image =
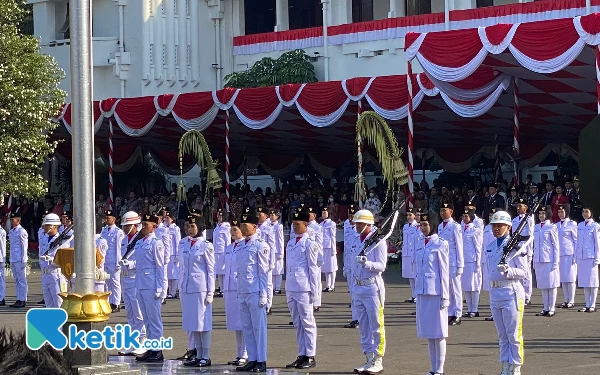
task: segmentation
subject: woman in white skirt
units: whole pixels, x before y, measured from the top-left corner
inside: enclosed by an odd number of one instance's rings
[[[224,259],[225,267],[224,286],[223,290],[225,307],[226,327],[227,330],[235,331],[237,351],[237,357],[232,361],[227,363],[235,366],[242,366],[246,364],[248,356],[244,342],[237,295],[237,266],[235,253],[244,238],[239,227],[239,222],[236,218],[230,221],[231,228],[230,230],[232,243],[226,247]]]
[[[598,223],[595,222],[592,216],[591,208],[583,207],[582,214],[584,221],[578,224],[578,228],[576,254],[576,259],[578,275],[578,286],[584,288],[585,303],[585,307],[577,311],[582,312],[586,312],[591,313],[596,311],[596,301],[599,285],[598,266],[600,263],[600,240],[599,235],[600,229]]]
[[[558,232],[557,227],[549,220],[552,217],[551,210],[547,208],[539,210],[538,215],[540,223],[535,226],[534,233],[534,252],[533,257],[537,288],[541,290],[544,307],[542,311],[535,316],[542,316],[551,317],[555,315],[555,307],[557,295],[557,289],[560,284],[559,262],[560,256],[558,236]]]
[[[215,287],[215,255],[213,245],[200,236],[204,227],[201,218],[190,216],[187,220],[186,232],[188,236],[185,240],[181,249],[180,265],[181,269],[180,278],[180,296],[182,307],[182,326],[185,331],[191,331],[197,355],[194,359],[184,362],[185,366],[202,367],[211,366],[210,354],[212,323],[212,305]]]
[[[576,290],[577,269],[576,260],[574,253],[577,241],[577,223],[569,218],[569,213],[570,209],[569,205],[558,205],[558,215],[560,220],[557,224],[560,247],[560,260],[559,264],[560,278],[564,297],[564,301],[560,308],[573,308]]]
[[[461,284],[463,292],[467,305],[467,312],[462,315],[470,318],[479,317],[478,308],[482,283],[482,277],[481,264],[482,254],[483,234],[480,228],[475,226],[474,222],[475,218],[475,209],[466,209],[462,217],[462,223],[461,227],[462,231],[464,262],[464,270],[461,279]]]
[[[431,368],[430,375],[440,375],[444,373],[444,366],[446,354],[446,337],[448,337],[448,307],[450,303],[449,298],[449,250],[448,243],[437,235],[437,224],[431,220],[429,214],[421,214],[421,231],[423,235],[415,244],[415,254],[416,272],[415,287],[417,315],[417,338],[427,339],[428,343]]]

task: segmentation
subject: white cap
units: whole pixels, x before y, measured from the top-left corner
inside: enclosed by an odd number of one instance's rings
[[[54,225],[58,226],[62,225],[61,221],[58,215],[51,213],[47,215],[44,218],[42,225]]]
[[[374,224],[374,217],[371,211],[363,209],[356,212],[352,221],[355,223],[359,223]]]
[[[511,226],[512,226],[512,220],[510,216],[507,212],[503,211],[496,211],[498,212],[494,213],[491,219],[490,224],[505,224]]]
[[[141,218],[137,213],[133,211],[128,211],[130,212],[125,213],[122,218],[121,221],[121,226],[131,225],[136,224],[140,224],[141,222]]]

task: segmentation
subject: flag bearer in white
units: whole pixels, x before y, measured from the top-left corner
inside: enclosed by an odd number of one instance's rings
[[[582,211],[582,215],[585,220],[578,225],[578,236],[576,251],[576,258],[578,273],[578,286],[584,288],[585,303],[585,307],[577,311],[581,312],[592,313],[596,311],[596,302],[599,284],[598,264],[600,266],[600,225],[594,221],[590,207],[584,207]]]
[[[60,225],[60,218],[55,214],[48,214],[42,224],[47,235],[42,237],[42,241],[40,244],[40,265],[42,276],[41,284],[45,303],[47,308],[60,308],[63,299],[57,294],[61,293],[61,283],[66,283],[66,280],[62,274],[60,268],[54,262],[54,258],[59,248],[64,248],[68,247],[69,239],[59,244],[54,243],[58,236],[58,229]]]
[[[165,224],[168,228],[171,245],[169,249],[170,253],[170,259],[167,268],[168,290],[167,299],[175,298],[178,290],[179,268],[179,264],[175,262],[178,252],[178,247],[181,240],[181,235],[180,228],[176,224],[173,212],[169,212],[165,219]]]
[[[577,223],[569,218],[570,209],[569,205],[558,205],[558,215],[561,221],[557,224],[560,253],[560,261],[559,265],[560,279],[562,287],[564,299],[564,303],[559,306],[561,308],[573,308],[576,290],[577,269],[575,253],[575,249],[577,241]]]
[[[328,209],[325,207],[322,212],[322,217],[324,220],[320,223],[323,234],[323,264],[320,271],[325,275],[325,288],[321,291],[326,292],[333,292],[335,289],[335,283],[336,273],[338,269],[337,258],[337,243],[336,239],[337,229],[336,223],[329,219]]]
[[[268,218],[269,212],[266,208],[260,207],[256,208],[258,224],[257,233],[260,238],[268,244],[270,250],[269,257],[269,266],[267,304],[267,315],[271,315],[272,300],[274,294],[273,273],[276,263],[276,243],[274,231]]]
[[[355,243],[355,239],[358,235],[355,229],[355,226],[352,220],[356,211],[355,205],[350,205],[348,211],[348,218],[344,223],[344,242],[343,265],[343,274],[347,281],[350,295],[351,321],[343,327],[348,328],[356,328],[358,325],[358,319],[355,307],[355,303],[353,301],[353,292],[354,280],[352,276],[352,270],[354,263],[355,256],[359,254],[353,254],[353,244]]]
[[[108,299],[113,313],[119,312],[120,310],[119,306],[121,299],[121,283],[120,279],[121,275],[121,270],[119,264],[123,254],[121,252],[121,245],[123,241],[124,235],[123,231],[116,226],[116,214],[111,210],[104,211],[106,225],[100,234],[107,242],[108,247],[104,265],[106,272],[111,276],[106,282],[107,291],[112,292]]]
[[[479,304],[482,279],[481,268],[481,263],[483,248],[483,234],[481,229],[474,224],[475,216],[475,211],[472,209],[465,209],[463,216],[462,232],[464,257],[464,272],[462,276],[462,288],[467,304],[467,312],[462,316],[471,318],[479,316],[478,308]]]
[[[414,256],[414,248],[415,242],[419,236],[419,223],[416,219],[415,214],[416,210],[413,208],[409,208],[406,213],[407,217],[407,222],[403,227],[402,256],[402,277],[408,279],[411,290],[411,298],[404,302],[411,303],[415,303],[415,295],[414,291],[416,272],[416,268]]]
[[[284,273],[285,273],[284,261],[285,245],[284,241],[283,226],[279,220],[281,213],[278,209],[272,209],[269,214],[270,224],[273,230],[275,242],[275,265],[273,270],[272,281],[274,290],[274,294],[279,295],[281,294],[281,287]]]
[[[460,225],[452,218],[454,207],[453,203],[446,202],[441,205],[440,215],[443,221],[438,225],[438,235],[449,243],[450,287],[450,305],[448,311],[449,316],[448,323],[453,326],[461,324],[462,308],[462,276],[464,269],[463,242],[462,237],[462,231]]]
[[[22,308],[26,306],[28,287],[26,276],[26,270],[28,258],[27,249],[28,251],[28,235],[26,230],[20,225],[21,219],[20,213],[11,213],[10,218],[10,224],[11,228],[8,234],[8,236],[10,243],[10,263],[11,269],[14,279],[16,294],[16,302],[9,307]]]
[[[217,212],[217,225],[213,231],[213,241],[215,252],[215,273],[219,282],[218,292],[215,296],[221,297],[223,296],[222,291],[225,272],[224,256],[226,247],[231,243],[230,225],[227,221],[226,214],[220,207]]]
[[[310,219],[308,232],[311,239],[316,242],[319,247],[319,251],[318,264],[320,268],[324,265],[323,246],[323,230],[320,225],[316,221],[317,213],[313,207],[307,207],[309,212]],[[322,281],[320,276],[318,279],[319,285],[317,293],[315,297],[314,308],[315,311],[319,311],[320,309],[322,297]]]
[[[521,281],[528,276],[527,261],[527,249],[522,247],[512,251],[508,256],[506,264],[500,264],[503,254],[504,247],[510,239],[510,229],[512,222],[510,215],[503,211],[497,211],[492,217],[490,222],[495,240],[487,245],[486,251],[488,272],[490,283],[490,306],[498,334],[500,350],[500,361],[502,365],[501,375],[521,375],[520,369],[524,359],[522,327],[525,293]]]
[[[373,214],[367,210],[360,210],[354,216],[355,229],[359,235],[355,240],[355,245],[358,253],[353,267],[354,287],[354,299],[358,316],[362,351],[366,356],[367,360],[365,364],[354,369],[355,373],[376,374],[383,372],[382,360],[385,352],[386,343],[385,339],[384,316],[385,286],[381,274],[386,270],[387,254],[387,246],[385,242],[371,244],[366,249],[364,242],[373,234],[372,229],[374,222]]]
[[[526,225],[521,233],[522,240],[519,246],[527,250],[527,257],[528,273],[526,278],[522,280],[525,293],[525,305],[529,306],[533,288],[533,283],[532,279],[533,275],[532,269],[533,253],[533,236],[535,224],[535,220],[533,215],[531,215],[528,220],[528,224]],[[517,215],[512,221],[512,230],[516,229],[527,213],[528,203],[525,199],[519,199],[517,202]]]
[[[5,306],[6,304],[5,300],[6,290],[6,286],[4,274],[5,265],[6,247],[6,241],[7,237],[6,232],[0,225],[0,306]]]
[[[537,288],[541,290],[544,309],[540,312],[535,315],[551,317],[555,315],[555,309],[557,294],[557,289],[560,285],[559,261],[560,255],[557,227],[550,221],[552,214],[551,210],[549,208],[538,211],[538,215],[540,223],[535,226],[534,233],[534,247],[533,256]]]

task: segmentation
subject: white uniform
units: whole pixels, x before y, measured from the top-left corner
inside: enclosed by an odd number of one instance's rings
[[[5,267],[6,245],[7,236],[5,230],[0,225],[0,301],[4,301],[6,294],[6,286],[4,273]],[[38,240],[41,241],[41,238]]]
[[[448,335],[448,309],[441,304],[444,299],[449,304],[450,292],[449,253],[448,242],[440,238],[436,233],[427,238],[421,235],[414,242],[414,255],[416,267],[416,277],[415,281],[417,337],[428,340],[431,368],[432,373],[442,373],[445,361],[446,345],[445,339]]]
[[[110,226],[105,226],[100,234],[107,242],[108,247],[104,265],[106,272],[111,276],[106,282],[107,291],[111,292],[109,299],[109,303],[113,305],[119,305],[121,300],[121,284],[120,280],[121,272],[119,262],[122,258],[121,245],[125,236],[123,231],[115,225]]]
[[[46,308],[60,308],[62,303],[62,298],[57,295],[61,292],[61,284],[66,282],[66,278],[62,275],[60,267],[54,263],[54,258],[59,248],[66,248],[69,241],[65,241],[62,245],[51,250],[50,248],[59,235],[57,234],[51,237],[46,235],[42,237],[40,245],[40,258],[39,262],[42,274],[41,285]]]
[[[522,230],[521,235],[527,238],[524,241],[520,242],[519,247],[527,251],[527,269],[528,273],[526,278],[521,281],[523,285],[525,293],[525,299],[530,301],[533,288],[533,280],[532,282],[533,274],[532,270],[533,250],[533,238],[535,223],[533,216],[529,216],[528,223]],[[525,215],[523,214],[516,217],[512,220],[512,230],[516,230],[516,229]]]
[[[487,261],[486,250],[491,243],[496,241],[492,231],[492,226],[493,225],[489,224],[484,227],[483,236],[482,256],[481,260],[482,276],[482,289],[489,292],[490,288],[489,278],[487,266]]]
[[[578,274],[578,286],[584,288],[586,308],[595,308],[596,301],[599,284],[598,269],[600,262],[600,226],[592,219],[588,219],[578,224],[577,245],[575,252]]]
[[[284,273],[285,273],[284,260],[285,246],[283,230],[283,225],[278,221],[274,222],[270,221],[269,224],[270,224],[274,234],[275,244],[275,263],[274,268],[272,272],[272,277],[273,289],[280,292]]]
[[[544,222],[536,225],[534,231],[534,252],[533,257],[537,288],[541,289],[544,307],[544,311],[554,312],[557,295],[557,289],[560,284],[560,279],[559,266],[560,256],[558,236],[558,231],[555,225],[550,222],[550,219]]]
[[[352,275],[353,275],[355,286],[353,287],[354,301],[356,308],[359,324],[362,351],[365,353],[372,353],[383,358],[386,344],[385,339],[384,317],[385,287],[381,274],[386,270],[387,254],[387,246],[384,241],[379,244],[374,244],[368,247],[364,253],[367,259],[366,263],[363,265],[354,260]],[[353,244],[358,256],[363,246],[363,242],[371,236],[373,232],[372,230],[363,241],[358,235]]]
[[[355,284],[352,274],[353,267],[355,262],[355,257],[359,254],[354,254],[353,249],[354,249],[353,245],[358,235],[353,224],[352,226],[349,220],[344,221],[344,243],[343,266],[343,271],[347,280],[351,301],[351,307],[352,321],[357,321],[358,317],[355,306],[353,295],[353,288]]]
[[[503,239],[489,243],[486,249],[488,273],[490,281],[490,305],[494,322],[498,332],[500,351],[500,361],[515,365],[521,365],[523,361],[523,347],[522,324],[525,294],[521,280],[528,276],[527,256],[514,256],[515,250],[509,256],[508,271],[500,274],[497,267],[502,257],[504,247],[509,239],[509,235]]]
[[[137,297],[141,310],[148,339],[160,339],[163,335],[163,324],[161,315],[162,297],[165,286],[164,279],[166,266],[164,261],[165,253],[163,242],[152,233],[138,241],[139,246],[136,246],[136,279]]]
[[[560,272],[560,281],[562,285],[565,304],[574,304],[574,301],[576,290],[577,268],[575,254],[575,249],[577,241],[577,223],[567,218],[556,224],[558,230],[558,234],[560,254],[559,270]]]
[[[179,264],[175,262],[177,258],[179,242],[181,241],[181,235],[180,228],[174,223],[168,227],[170,240],[171,245],[169,249],[170,251],[170,260],[167,266],[168,290],[168,294],[174,297],[176,293],[178,288],[179,270]]]
[[[215,252],[215,273],[219,281],[219,289],[222,293],[223,285],[223,276],[225,272],[224,256],[226,247],[231,243],[231,227],[228,222],[224,222],[217,225],[213,231],[213,241]]]
[[[163,287],[163,293],[162,297],[163,299],[167,297],[168,281],[168,265],[171,259],[171,248],[172,244],[170,236],[170,231],[168,227],[161,222],[156,229],[154,233],[158,239],[162,240],[164,247],[165,254],[164,255],[164,266]]]
[[[243,337],[242,325],[238,301],[237,265],[235,252],[242,247],[243,238],[235,241],[226,247],[224,260],[225,266],[225,273],[224,278],[223,291],[225,306],[226,329],[234,331],[236,334],[237,358],[243,358],[247,359],[247,353]]]
[[[308,231],[309,236],[319,247],[319,253],[317,262],[320,269],[324,263],[323,244],[323,230],[319,224],[314,220],[309,222]],[[317,282],[319,283],[318,288],[317,295],[315,296],[314,307],[317,308],[321,306],[322,296],[322,281],[320,275]]]
[[[10,244],[10,266],[14,279],[16,294],[16,300],[26,302],[27,298],[28,286],[26,276],[26,270],[28,258],[27,249],[28,251],[28,235],[25,229],[20,225],[19,225],[9,230],[8,237]]]
[[[103,259],[99,266],[97,267],[99,271],[104,271],[104,267],[106,255],[108,247],[107,241],[98,234],[95,234],[95,243],[96,247],[102,255]],[[94,286],[94,290],[98,292],[105,292],[105,281],[103,280],[101,281],[95,281]]]
[[[464,270],[463,242],[462,237],[462,231],[460,225],[451,218],[439,224],[438,231],[438,236],[447,241],[449,246],[450,288],[450,305],[448,311],[449,316],[454,316],[460,318],[462,315],[462,291],[461,276]]]
[[[318,280],[320,276],[319,268],[317,263],[319,250],[318,245],[310,239],[306,232],[301,237],[291,238],[287,245],[287,271],[286,290],[287,302],[296,332],[298,347],[298,356],[305,356],[314,357],[316,353],[317,327],[313,312],[313,307],[314,299],[317,294],[318,286]]]
[[[481,263],[483,248],[483,233],[474,223],[462,224],[462,230],[464,262],[464,271],[461,278],[461,285],[467,304],[468,312],[474,313],[478,313],[478,308],[482,283]]]
[[[270,246],[256,234],[247,239],[243,240],[234,253],[237,268],[238,298],[239,308],[244,340],[248,353],[248,361],[267,362],[267,333],[266,308],[268,293],[268,278],[270,274]]]
[[[258,226],[257,233],[262,240],[266,242],[269,247],[270,252],[269,255],[269,260],[268,291],[267,310],[271,309],[274,290],[273,281],[273,271],[275,267],[276,259],[276,248],[275,235],[272,227],[269,220],[267,220]]]
[[[416,296],[414,291],[416,274],[416,267],[414,255],[415,247],[415,242],[420,235],[419,224],[416,220],[404,224],[403,229],[402,254],[402,278],[408,278],[411,289],[411,298],[415,298]]]
[[[320,223],[323,234],[323,264],[320,271],[325,274],[326,283],[325,288],[335,289],[335,279],[338,268],[337,259],[337,243],[336,239],[337,229],[337,225],[329,218]]]
[[[132,328],[132,329],[140,332],[139,342],[146,338],[146,328],[137,295],[136,278],[137,271],[136,250],[141,252],[141,247],[144,242],[142,238],[136,242],[136,243],[133,249],[129,254],[127,260],[127,265],[122,267],[121,279],[122,293],[128,323]],[[137,235],[137,233],[134,235],[125,235],[120,246],[125,254],[127,248]]]

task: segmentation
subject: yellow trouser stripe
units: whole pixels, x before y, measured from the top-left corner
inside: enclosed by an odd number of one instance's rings
[[[380,356],[383,356],[385,351],[385,337],[384,316],[384,309],[383,305],[380,305],[379,310],[378,317],[379,327],[378,332],[380,335],[380,340],[377,351]]]
[[[519,343],[519,355],[521,359],[521,364],[525,363],[524,362],[524,352],[523,329],[523,325],[524,303],[524,299],[520,298],[518,298],[518,312],[519,314],[518,319],[517,332]]]

